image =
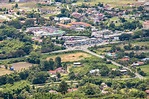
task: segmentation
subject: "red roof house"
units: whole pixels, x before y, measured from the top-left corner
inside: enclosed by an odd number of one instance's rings
[[[49,73],[53,75],[57,73],[66,73],[68,72],[61,67],[60,67],[54,70],[50,70]]]

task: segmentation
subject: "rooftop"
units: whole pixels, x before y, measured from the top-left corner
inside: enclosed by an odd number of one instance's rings
[[[142,24],[149,25],[149,20],[147,20]]]

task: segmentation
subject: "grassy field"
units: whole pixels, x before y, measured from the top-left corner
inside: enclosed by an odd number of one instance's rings
[[[9,70],[4,68],[0,68],[0,76],[12,73],[13,72]]]
[[[18,3],[19,7],[28,7],[32,8],[36,7],[36,3],[34,2],[29,2],[25,3]],[[9,9],[13,7],[16,3],[2,3],[4,4],[0,4],[0,8],[8,8]]]
[[[50,58],[54,59],[58,56],[61,57],[63,63],[64,62],[69,62],[78,61],[88,57],[91,57],[91,55],[84,52],[76,52],[74,53],[68,53],[64,54],[54,55],[47,57],[47,60],[51,59]]]
[[[105,3],[105,4],[109,4],[114,7],[117,6],[124,6],[128,4],[132,4],[137,2],[134,0],[90,0],[90,2],[85,2],[89,4],[90,3],[92,5],[98,4],[98,2]],[[80,5],[81,5],[84,0],[80,0],[76,3]]]
[[[94,51],[98,54],[104,54],[105,52],[110,50],[112,48],[110,47],[106,47],[102,48],[99,48],[95,50]]]
[[[147,65],[145,65],[138,67],[142,69],[140,70],[142,70],[147,74],[146,77],[149,78],[149,64]]]

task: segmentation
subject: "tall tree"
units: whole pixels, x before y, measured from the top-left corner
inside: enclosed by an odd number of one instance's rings
[[[64,81],[62,81],[59,85],[58,91],[62,93],[63,94],[65,94],[67,92],[68,88],[68,86],[66,82]]]
[[[60,57],[56,57],[55,60],[55,68],[62,67],[61,62],[61,58]]]

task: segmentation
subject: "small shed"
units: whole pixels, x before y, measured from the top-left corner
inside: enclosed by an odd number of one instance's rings
[[[73,63],[74,67],[82,66],[83,65],[79,62],[75,62]]]

